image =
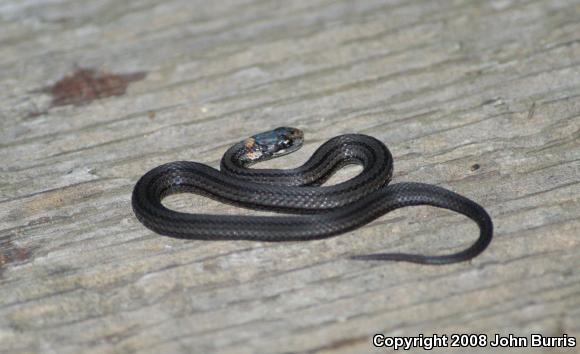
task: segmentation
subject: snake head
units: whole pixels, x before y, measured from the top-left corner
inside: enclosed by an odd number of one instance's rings
[[[261,160],[265,160],[277,157],[291,153],[299,149],[303,143],[303,132],[299,129],[288,127],[280,127],[273,130],[257,134],[248,139],[246,139],[245,144],[247,152],[247,157],[255,162]]]

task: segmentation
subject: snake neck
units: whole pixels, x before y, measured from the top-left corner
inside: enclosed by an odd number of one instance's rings
[[[355,164],[363,167],[363,171],[352,179],[330,187],[340,191],[344,189],[345,193],[361,184],[371,184],[376,188],[389,183],[392,173],[392,157],[389,151],[383,143],[369,136],[357,134],[349,134],[336,137],[328,141],[316,150],[309,160],[299,167],[288,169],[259,169],[249,168],[254,164],[274,157],[264,156],[257,161],[248,157],[248,150],[254,148],[252,141],[248,139],[238,143],[230,148],[224,155],[221,161],[221,172],[227,175],[250,182],[274,185],[293,186],[318,186],[323,184],[337,171],[346,165]]]

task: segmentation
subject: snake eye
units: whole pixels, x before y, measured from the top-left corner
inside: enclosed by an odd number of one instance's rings
[[[292,145],[291,141],[288,139],[283,139],[285,140],[281,140],[278,145],[280,149],[286,149]]]

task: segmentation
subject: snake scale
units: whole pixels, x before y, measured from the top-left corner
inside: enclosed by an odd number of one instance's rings
[[[327,238],[354,230],[393,210],[409,206],[427,205],[455,211],[468,217],[478,225],[480,230],[478,239],[466,249],[450,255],[427,255],[396,253],[385,253],[353,256],[353,259],[403,261],[425,264],[445,264],[469,260],[484,251],[492,239],[493,226],[490,216],[481,206],[467,198],[438,186],[421,183],[403,183],[389,184],[393,170],[393,158],[388,148],[380,141],[370,136],[359,134],[348,134],[335,137],[320,146],[302,166],[290,169],[260,169],[248,168],[253,164],[296,151],[303,143],[303,132],[295,128],[283,127],[255,135],[232,146],[222,157],[220,171],[198,162],[182,161],[172,162],[156,167],[140,178],[132,193],[132,207],[139,221],[148,228],[162,235],[195,240],[245,240],[275,242],[280,241],[303,241]],[[217,215],[183,213],[166,208],[162,203],[162,199],[174,193],[195,193],[226,203],[246,208],[279,212],[289,215],[271,216]],[[333,185],[323,185],[337,170],[348,164],[362,165],[362,172],[349,180]]]

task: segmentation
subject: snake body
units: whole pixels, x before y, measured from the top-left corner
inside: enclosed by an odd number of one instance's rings
[[[281,241],[303,241],[327,238],[353,230],[393,210],[409,206],[428,205],[455,211],[475,221],[480,230],[479,238],[465,250],[453,254],[437,256],[395,253],[372,254],[351,257],[355,259],[403,261],[426,264],[445,264],[469,260],[482,252],[492,240],[493,226],[488,213],[478,204],[458,194],[437,186],[420,183],[404,183],[390,184],[393,168],[393,158],[387,147],[380,141],[367,135],[355,134],[342,135],[331,139],[318,148],[306,163],[294,169],[257,169],[248,167],[255,163],[296,151],[302,144],[302,132],[294,128],[278,128],[254,136],[232,146],[222,157],[220,171],[198,162],[182,161],[171,162],[157,167],[148,172],[137,182],[132,195],[132,207],[139,221],[148,228],[160,234],[174,237],[201,240],[245,240],[274,242]],[[174,193],[193,193],[206,196],[225,203],[247,208],[273,211],[294,215],[258,216],[191,214],[168,209],[162,203],[163,198]],[[339,169],[348,164],[360,164],[364,170],[350,180],[335,185],[325,186],[321,185]]]

